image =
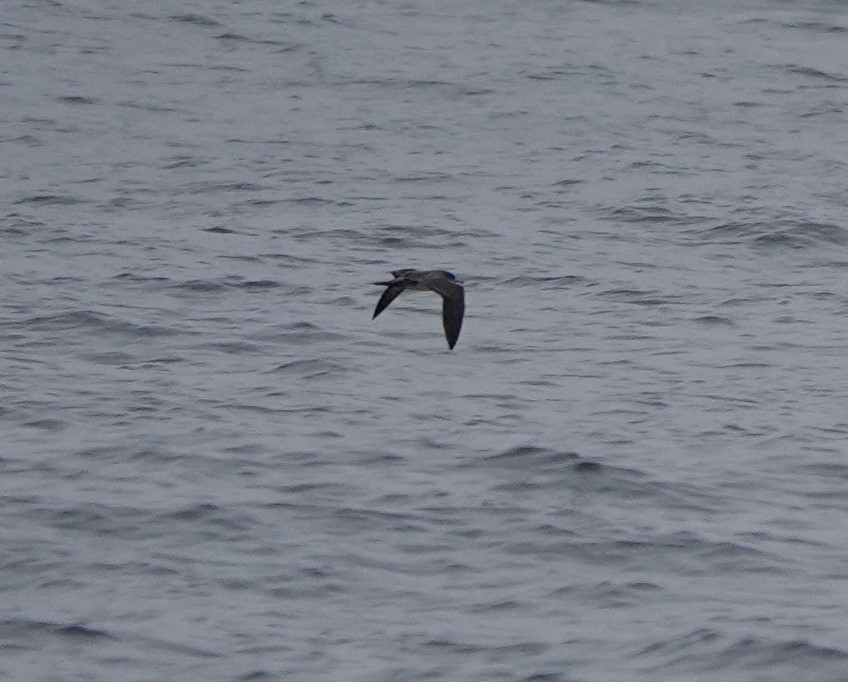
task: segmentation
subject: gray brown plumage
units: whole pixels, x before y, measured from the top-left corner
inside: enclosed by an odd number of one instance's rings
[[[457,341],[462,325],[464,313],[464,288],[452,273],[442,270],[421,271],[412,269],[402,269],[392,272],[393,280],[385,282],[376,282],[375,284],[387,287],[377,303],[372,319],[376,318],[385,309],[406,289],[421,291],[432,291],[439,294],[443,298],[442,315],[444,329],[449,348],[453,349]]]

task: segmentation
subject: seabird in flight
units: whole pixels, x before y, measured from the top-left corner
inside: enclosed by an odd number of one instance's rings
[[[434,270],[424,271],[412,269],[392,270],[393,280],[384,282],[376,282],[375,284],[387,287],[378,302],[372,319],[376,318],[402,292],[406,289],[418,291],[433,291],[439,294],[443,300],[442,316],[445,333],[450,350],[454,348],[460,332],[464,313],[464,289],[461,282],[457,280],[454,274],[443,270]]]

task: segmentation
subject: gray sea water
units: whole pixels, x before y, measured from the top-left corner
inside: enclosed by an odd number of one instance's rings
[[[848,7],[836,0],[709,2],[676,0],[493,2],[15,0],[3,4],[0,31],[0,679],[25,681],[468,680],[565,681],[848,680]],[[466,281],[467,314],[457,348],[447,351],[436,295],[405,294],[374,322],[370,318],[388,269],[445,267]]]

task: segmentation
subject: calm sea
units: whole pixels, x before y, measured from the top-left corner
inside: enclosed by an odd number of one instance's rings
[[[358,681],[833,681],[848,680],[848,13],[844,1],[327,1],[16,0],[3,4],[0,39],[0,679],[27,682],[346,680]],[[437,296],[405,293],[374,322],[371,317],[386,271],[404,267],[449,269],[466,282],[467,318],[455,351],[446,348]]]

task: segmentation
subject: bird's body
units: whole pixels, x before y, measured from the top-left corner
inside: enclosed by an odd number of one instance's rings
[[[443,300],[442,317],[446,337],[450,350],[456,344],[462,324],[464,313],[464,288],[452,273],[442,270],[434,270],[424,271],[412,269],[392,270],[393,280],[385,282],[376,282],[376,284],[387,287],[378,302],[372,319],[377,317],[400,293],[407,289],[418,291],[432,291],[440,295]]]

